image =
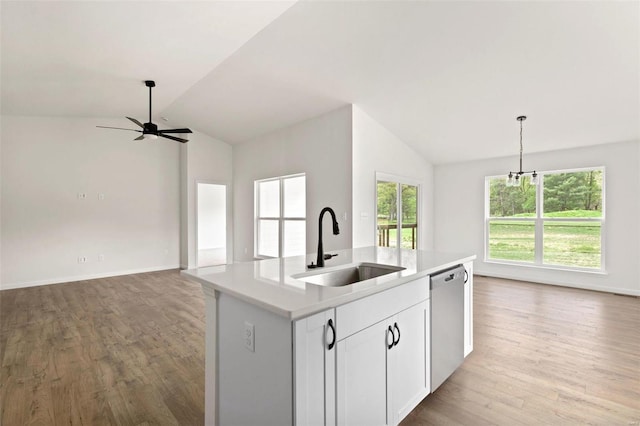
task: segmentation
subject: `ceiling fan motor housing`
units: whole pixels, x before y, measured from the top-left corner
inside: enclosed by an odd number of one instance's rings
[[[158,133],[158,128],[156,124],[149,122],[148,123],[144,123],[143,132],[143,134],[153,134],[157,135]]]

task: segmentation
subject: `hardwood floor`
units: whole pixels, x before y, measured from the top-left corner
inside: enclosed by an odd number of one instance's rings
[[[0,292],[1,326],[0,342],[1,376],[1,426],[37,424],[46,425],[103,425],[112,424],[125,425],[158,424],[201,425],[204,421],[204,299],[200,285],[181,279],[177,270],[5,291]]]
[[[640,299],[597,292],[474,276],[474,350],[459,369],[434,393],[428,396],[403,422],[402,426],[421,425],[640,425]]]
[[[199,285],[181,278],[175,270],[0,292],[0,424],[4,426],[35,424],[202,425],[204,417],[204,299]],[[475,349],[461,367],[433,394],[427,397],[401,425],[531,425],[554,424],[640,425],[640,299],[623,296],[475,276]]]

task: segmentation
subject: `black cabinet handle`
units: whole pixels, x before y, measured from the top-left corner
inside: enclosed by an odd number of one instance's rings
[[[467,270],[465,268],[464,283],[467,283],[469,278],[469,274]]]
[[[336,333],[335,328],[333,322],[334,321],[330,318],[328,321],[328,327],[331,329],[333,336],[331,343],[328,344],[328,350],[332,350],[335,345],[336,339]]]
[[[392,340],[390,344],[388,342],[387,345],[388,349],[391,349],[395,344],[395,335],[391,326],[388,327],[387,342],[388,340],[388,336],[391,335],[392,339],[390,340]]]
[[[397,336],[397,340],[394,340],[394,345],[397,345],[399,343],[400,339],[400,331],[397,323],[398,322],[394,323],[394,327],[397,331],[398,332]]]

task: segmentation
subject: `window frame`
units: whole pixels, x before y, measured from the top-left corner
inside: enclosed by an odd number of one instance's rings
[[[539,184],[535,186],[536,197],[535,212],[535,217],[490,217],[490,183],[492,179],[500,178],[507,179],[504,175],[485,176],[485,185],[484,234],[484,262],[488,263],[531,267],[535,268],[563,270],[601,274],[606,274],[605,254],[606,214],[606,166],[597,166],[593,167],[587,167],[537,172],[539,179]],[[591,171],[602,171],[601,202],[601,216],[586,218],[561,218],[545,217],[543,209],[544,203],[544,184],[545,176],[549,175]],[[600,268],[594,268],[548,263],[544,263],[544,225],[550,222],[567,222],[600,223]],[[522,221],[534,223],[534,258],[533,262],[490,258],[490,222],[495,220],[504,221]]]
[[[288,221],[301,221],[305,223],[305,231],[306,229],[306,173],[298,173],[294,174],[263,179],[254,180],[254,258],[259,259],[266,259],[282,257],[284,248],[284,224]],[[284,216],[285,206],[284,188],[286,179],[305,177],[305,217],[290,217]],[[279,181],[279,216],[260,216],[260,193],[259,189],[260,183]],[[274,221],[278,221],[278,256],[270,256],[259,253],[260,233],[260,224],[262,220]],[[306,246],[306,230],[305,232],[305,248]]]

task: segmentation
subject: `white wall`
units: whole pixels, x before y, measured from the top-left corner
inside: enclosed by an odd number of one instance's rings
[[[518,279],[628,294],[640,295],[640,270],[638,266],[640,255],[640,142],[628,142],[534,154],[524,154],[526,168],[535,168],[539,171],[556,170],[586,167],[605,166],[606,223],[605,227],[605,262],[607,274],[599,274],[484,263],[484,176],[500,175],[517,166],[518,158],[512,157],[437,166],[435,170],[435,248],[444,251],[471,251],[478,255],[475,265],[475,274]]]
[[[375,121],[358,107],[354,105],[353,113],[353,247],[359,247],[376,245],[375,219],[376,215],[376,171],[403,177],[419,182],[421,190],[419,202],[419,223],[418,248],[430,250],[433,246],[433,166],[394,135]]]
[[[96,125],[123,127],[122,119],[72,118],[48,118],[3,116],[1,134],[2,161],[1,166],[1,285],[3,289],[178,267],[179,253],[179,144],[169,140],[147,141],[132,141],[137,135],[132,132],[96,128]],[[78,263],[78,256],[86,256],[87,263]],[[86,200],[78,199],[77,193],[86,193]],[[104,200],[99,200],[99,194],[104,194]]]
[[[328,206],[335,210],[340,227],[340,235],[336,236],[332,235],[328,219],[325,216],[323,243],[325,252],[339,249],[350,248],[352,243],[351,212],[352,183],[351,178],[351,123],[351,106],[348,106],[238,145],[233,145],[234,209],[234,259],[238,261],[252,260],[254,252],[254,180],[306,172],[307,198],[307,230],[306,239],[307,253],[315,253],[317,247],[318,231],[318,216],[323,207]],[[346,212],[347,220],[343,219]]]
[[[227,190],[228,197],[227,202],[228,209],[227,222],[227,250],[228,262],[232,262],[233,222],[231,209],[232,179],[232,156],[233,152],[230,145],[199,132],[194,132],[191,136],[189,142],[181,145],[180,159],[181,163],[180,178],[180,183],[182,191],[181,212],[181,253],[180,264],[182,268],[196,268],[197,238],[196,230],[197,212],[196,197],[198,181],[228,185]]]

